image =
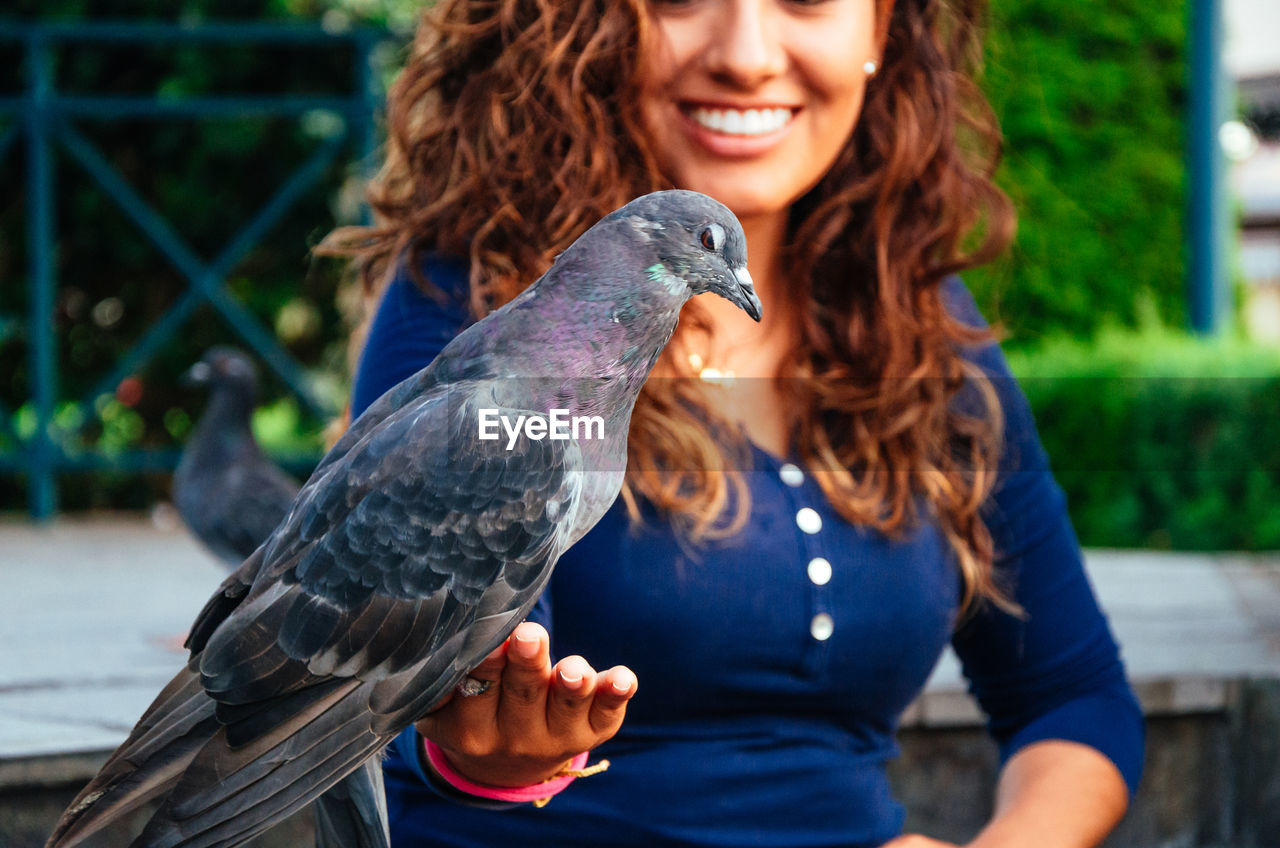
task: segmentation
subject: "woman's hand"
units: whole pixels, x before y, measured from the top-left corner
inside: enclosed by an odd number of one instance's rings
[[[522,786],[546,782],[577,755],[611,738],[622,725],[627,703],[638,688],[635,675],[622,665],[597,674],[582,656],[569,656],[551,667],[548,634],[542,626],[527,621],[518,626],[510,638],[471,673],[471,677],[490,683],[487,692],[471,696],[455,695],[414,725],[421,734],[442,748],[454,769],[472,782],[494,786]]]

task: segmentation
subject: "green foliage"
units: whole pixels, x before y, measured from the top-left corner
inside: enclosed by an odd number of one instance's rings
[[[99,397],[89,396],[112,369],[185,294],[189,283],[66,149],[54,145],[54,204],[57,231],[55,329],[59,384],[57,424],[72,459],[91,452],[113,456],[141,448],[173,457],[205,403],[201,395],[179,387],[178,376],[211,345],[244,343],[219,313],[206,305],[198,307],[138,371],[124,395],[109,385]],[[314,110],[303,115],[281,116],[73,119],[69,122],[204,263],[212,262],[326,140],[345,128],[340,113]],[[347,97],[354,95],[358,54],[348,43],[76,43],[53,46],[54,90],[86,96],[193,97],[305,95]],[[354,196],[356,144],[348,142],[342,153],[227,273],[227,291],[302,364],[337,410],[345,393],[336,383],[345,373],[347,319],[338,309],[339,264],[314,262],[309,251],[335,225],[352,222],[354,211],[341,198]],[[0,412],[27,437],[35,426],[26,344],[28,213],[22,138],[0,165],[0,384]],[[4,12],[8,20],[285,21],[304,13],[318,20],[326,9],[290,0],[16,0]],[[94,472],[93,479],[62,487],[62,507],[141,505],[166,493],[167,480]],[[292,434],[273,439],[283,450],[317,452],[322,421],[293,405]],[[0,93],[20,98],[28,81],[19,43],[0,42]],[[20,480],[0,476],[0,508],[20,508],[25,497]],[[264,402],[275,407],[293,403],[285,386],[264,370]],[[0,452],[15,450],[0,428]]]
[[[1199,550],[1280,548],[1280,350],[1264,348],[1234,338],[1204,341],[1152,325],[1137,330],[1105,328],[1091,344],[1058,337],[1030,351],[1012,353],[1009,360],[1033,407],[1041,437],[1068,498],[1070,513],[1085,545]]]
[[[432,5],[431,0],[352,0],[283,0],[283,4],[290,14],[299,17],[324,19],[327,26],[340,26],[355,22],[384,27],[400,35],[410,35],[424,9]]]
[[[1165,323],[1183,324],[1183,149],[1185,5],[1122,0],[993,0],[983,85],[1005,133],[1005,157],[996,179],[1013,199],[1019,213],[1019,233],[1011,253],[993,267],[965,276],[989,317],[1000,320],[1011,333],[1010,343],[1017,348],[1055,333],[1087,335],[1107,321],[1133,326],[1139,301],[1154,300]]]

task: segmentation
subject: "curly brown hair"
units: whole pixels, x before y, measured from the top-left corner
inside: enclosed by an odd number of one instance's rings
[[[964,326],[947,314],[940,291],[945,276],[990,260],[1013,239],[1013,207],[991,180],[1001,150],[997,123],[972,78],[979,65],[983,0],[876,0],[884,49],[881,70],[869,83],[858,124],[831,170],[790,212],[786,255],[798,283],[787,292],[803,322],[799,341],[778,375],[798,452],[836,510],[849,520],[895,535],[919,520],[920,501],[935,516],[957,557],[964,580],[964,608],[980,597],[1010,605],[994,580],[992,539],[979,511],[993,488],[1002,421],[995,393],[960,348],[992,339],[990,331]],[[368,191],[377,224],[335,232],[326,249],[357,256],[364,292],[374,299],[401,259],[417,270],[428,251],[470,257],[471,309],[479,316],[507,301],[544,272],[559,253],[596,220],[639,194],[669,187],[645,141],[639,109],[638,61],[652,32],[645,0],[556,3],[539,0],[444,0],[428,11],[388,100],[386,162]],[[751,500],[739,471],[745,446],[729,437],[696,380],[659,378],[680,374],[687,320],[639,400],[632,422],[626,501],[635,517],[638,495],[658,506],[694,538],[733,533],[746,518]],[[977,387],[986,405],[982,414],[965,414],[952,400],[965,383]]]

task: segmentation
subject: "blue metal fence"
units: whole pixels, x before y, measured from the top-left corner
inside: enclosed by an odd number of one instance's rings
[[[56,510],[58,472],[98,468],[167,469],[176,461],[172,453],[142,449],[110,454],[67,450],[68,436],[53,420],[60,385],[54,319],[58,283],[54,256],[58,241],[54,203],[54,148],[62,149],[106,194],[182,276],[186,290],[92,389],[81,403],[87,409],[155,355],[201,305],[208,304],[309,409],[324,414],[331,413],[309,385],[302,367],[226,289],[226,276],[345,150],[368,171],[375,147],[375,115],[382,99],[372,66],[373,50],[388,35],[365,27],[333,34],[318,26],[299,24],[231,23],[189,25],[139,22],[69,22],[28,24],[0,23],[0,41],[19,44],[25,55],[26,81],[21,96],[0,96],[0,117],[9,123],[0,133],[0,166],[11,167],[17,159],[14,148],[25,148],[28,275],[26,321],[28,382],[36,425],[30,434],[19,434],[12,425],[12,413],[0,402],[0,470],[24,472],[29,482],[28,503],[33,518],[47,518]],[[165,120],[298,116],[321,108],[343,117],[341,130],[323,142],[210,262],[199,257],[169,222],[130,186],[106,157],[76,128],[75,121],[146,117]],[[157,45],[201,44],[345,46],[355,50],[355,72],[349,89],[333,96],[295,95],[170,97],[72,94],[58,91],[53,71],[54,49],[73,43]],[[16,316],[0,317],[0,341],[11,332]]]

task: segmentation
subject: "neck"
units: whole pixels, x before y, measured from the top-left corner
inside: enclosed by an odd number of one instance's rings
[[[525,398],[548,406],[571,407],[574,414],[591,414],[630,407],[676,325],[681,299],[671,298],[669,303],[636,303],[625,298],[590,300],[571,297],[564,288],[532,289],[503,308],[527,312],[521,319],[518,338],[503,333],[489,341],[489,352],[496,377],[519,375],[533,396]]]
[[[198,428],[239,433],[248,431],[253,404],[239,393],[223,387],[215,387],[211,394],[207,408],[199,423]]]
[[[756,323],[739,308],[720,298],[700,298],[699,306],[706,318],[711,334],[709,354],[714,358],[706,364],[722,369],[732,370],[739,376],[763,377],[772,376],[779,361],[793,345],[798,333],[797,316],[789,306],[788,283],[782,256],[785,241],[787,216],[785,210],[776,213],[740,218],[748,243],[748,267],[764,309],[761,323]]]

